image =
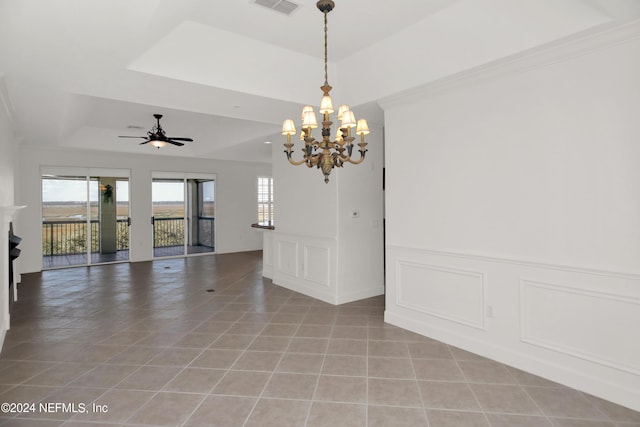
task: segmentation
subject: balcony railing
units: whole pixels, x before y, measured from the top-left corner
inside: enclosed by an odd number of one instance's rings
[[[184,225],[184,217],[178,217],[164,218],[154,217],[153,221],[154,229],[154,248],[177,246],[184,245],[185,238]],[[191,243],[194,246],[201,246],[214,247],[214,217],[198,217],[197,242]]]
[[[60,221],[42,221],[42,248],[44,256],[85,254],[87,250],[87,221],[62,220]],[[180,246],[184,245],[184,217],[175,217],[173,218],[154,218],[154,248]],[[214,217],[198,217],[197,241],[193,246],[203,246],[214,248]],[[116,232],[117,246],[117,251],[129,249],[129,228],[127,219],[118,219]],[[93,220],[89,223],[91,227],[90,236],[91,253],[96,253],[100,251],[100,228],[98,220]]]
[[[86,221],[75,221],[64,220],[60,221],[43,221],[42,226],[42,248],[44,256],[59,255],[68,255],[83,254],[87,252],[87,225]],[[125,250],[129,249],[129,228],[127,219],[117,219],[116,238],[117,250]],[[90,220],[91,232],[91,253],[97,253],[100,249],[100,229],[98,220]]]

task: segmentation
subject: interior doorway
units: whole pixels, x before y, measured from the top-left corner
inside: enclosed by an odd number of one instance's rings
[[[84,170],[56,168],[44,168],[41,175],[42,189],[42,241],[43,269],[47,269],[129,261],[129,171],[102,170],[98,169]]]
[[[190,255],[211,253],[215,251],[215,176],[191,175],[180,175],[164,173],[154,173],[152,184],[152,205],[153,243],[154,257],[176,257]]]

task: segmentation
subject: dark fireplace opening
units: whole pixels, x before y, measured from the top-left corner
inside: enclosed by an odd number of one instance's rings
[[[11,303],[13,300],[13,286],[17,286],[17,284],[14,284],[14,273],[13,262],[19,257],[21,250],[17,247],[22,240],[23,239],[13,233],[13,223],[10,223],[9,226],[9,285],[9,302]]]

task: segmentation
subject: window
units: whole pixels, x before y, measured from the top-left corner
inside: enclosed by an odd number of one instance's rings
[[[273,199],[273,177],[258,177],[257,186],[258,214],[258,223],[262,225],[274,225]]]

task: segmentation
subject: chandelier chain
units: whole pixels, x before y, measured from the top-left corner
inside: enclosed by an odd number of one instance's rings
[[[327,23],[328,21],[327,16],[327,12],[324,12],[324,75],[325,79],[324,84],[328,86],[328,68],[327,64],[328,60],[328,36]]]

